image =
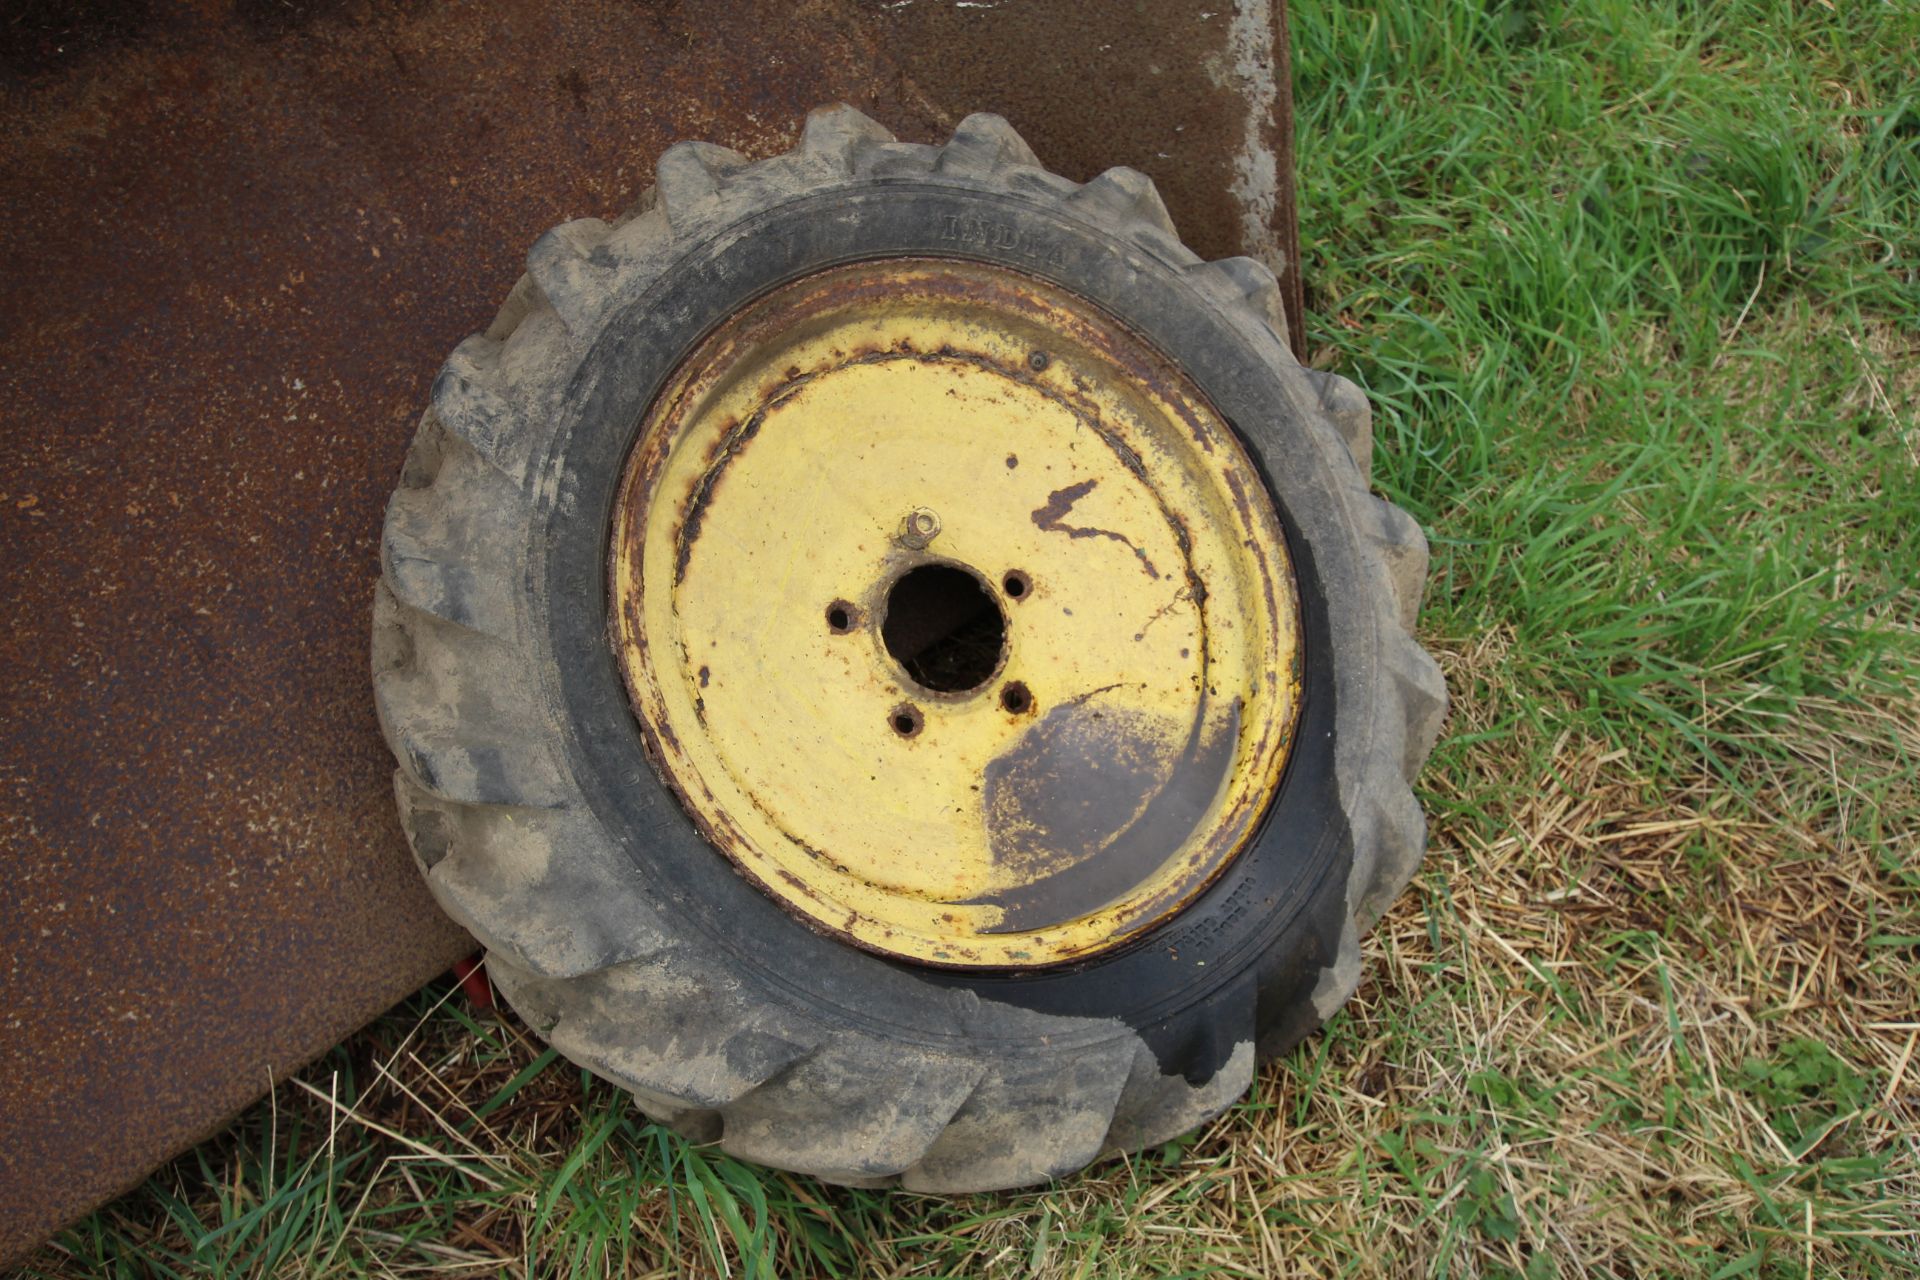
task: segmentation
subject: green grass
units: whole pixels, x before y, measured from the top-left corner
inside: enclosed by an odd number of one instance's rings
[[[1456,709],[1422,787],[1434,823],[1427,866],[1369,943],[1369,978],[1354,1003],[1204,1134],[1030,1194],[943,1199],[842,1190],[747,1167],[668,1135],[505,1021],[428,992],[283,1086],[233,1128],[37,1254],[28,1274],[67,1275],[1412,1276],[1900,1277],[1920,1272],[1920,616],[1920,7],[1909,3],[1622,0],[1569,4],[1436,0],[1420,6],[1294,7],[1301,204],[1313,361],[1360,380],[1376,404],[1376,484],[1432,531],[1435,561],[1422,632],[1447,669]]]

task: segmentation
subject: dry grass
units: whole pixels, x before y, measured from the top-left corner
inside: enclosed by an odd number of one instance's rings
[[[1905,1075],[1919,1026],[1910,964],[1874,943],[1890,922],[1913,919],[1912,903],[1887,881],[1885,838],[1911,858],[1920,829],[1865,838],[1844,828],[1817,832],[1761,805],[1738,814],[1710,779],[1692,787],[1661,786],[1635,770],[1628,752],[1567,736],[1552,744],[1541,770],[1503,745],[1473,752],[1467,777],[1538,779],[1494,818],[1504,833],[1489,840],[1474,828],[1438,830],[1423,893],[1390,915],[1373,938],[1373,972],[1311,1091],[1296,1065],[1274,1080],[1276,1102],[1306,1096],[1297,1119],[1244,1142],[1272,1173],[1290,1175],[1289,1193],[1332,1207],[1278,1255],[1333,1231],[1377,1274],[1428,1274],[1456,1250],[1463,1270],[1568,1275],[1662,1275],[1769,1244],[1803,1248],[1806,1275],[1837,1275],[1853,1255],[1835,1246],[1839,1234],[1875,1232],[1910,1256],[1920,1234],[1920,1161],[1914,1148],[1920,1085]],[[1900,735],[1920,747],[1920,721],[1861,713],[1810,730],[1808,749],[1852,746],[1847,730]],[[1776,1063],[1797,1043],[1825,1051],[1805,1091],[1756,1087],[1754,1065]],[[1368,1152],[1399,1173],[1398,1187],[1365,1216]],[[1429,1011],[1410,1036],[1407,1010]],[[1476,656],[1455,653],[1455,673]],[[1831,1177],[1842,1161],[1857,1177]]]

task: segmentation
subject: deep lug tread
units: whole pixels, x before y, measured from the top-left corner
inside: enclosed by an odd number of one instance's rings
[[[512,647],[401,604],[384,581],[375,592],[375,697],[382,726],[399,762],[416,786],[445,799],[463,804],[553,807],[563,802],[565,788],[548,746],[528,735],[528,723],[538,723],[539,712],[520,673],[522,665]]]
[[[930,145],[894,142],[865,147],[856,155],[855,176],[875,179],[921,177],[931,172],[939,158],[939,148]]]
[[[1154,226],[1141,224],[1130,227],[1126,238],[1162,263],[1177,269],[1188,269],[1201,265],[1202,259],[1174,236]]]
[[[1038,167],[1039,160],[1025,141],[1003,117],[990,113],[974,113],[964,118],[941,150],[934,166],[935,172],[948,175],[982,177],[1012,166]]]
[[[675,945],[669,932],[631,907],[632,898],[646,894],[635,865],[610,844],[598,826],[567,810],[476,808],[454,804],[426,792],[403,771],[396,773],[395,790],[413,851],[443,907],[486,946],[541,978],[569,978],[659,955]],[[576,905],[561,918],[541,905],[562,900]]]
[[[870,1045],[843,1039],[736,1101],[727,1109],[722,1145],[731,1155],[775,1167],[816,1174],[831,1182],[884,1186],[921,1161],[983,1078],[986,1067],[972,1058],[901,1046],[878,1058]]]
[[[1354,833],[1357,847],[1364,840],[1369,865],[1366,870],[1367,887],[1354,905],[1355,921],[1361,931],[1368,932],[1415,874],[1424,851],[1426,836],[1426,816],[1410,788],[1403,787],[1378,792]],[[1362,851],[1356,847],[1356,858]]]
[[[1080,189],[1081,184],[1036,166],[1010,166],[1001,171],[1000,178],[1010,190],[1059,202],[1069,199]]]
[[[592,218],[565,223],[550,230],[535,242],[528,254],[528,277],[535,283],[544,302],[555,311],[572,335],[591,335],[616,284],[615,261],[607,246],[612,231],[604,221]]]
[[[1403,780],[1410,782],[1415,777],[1436,743],[1448,706],[1444,677],[1436,661],[1408,636],[1403,636],[1382,655],[1383,665],[1398,692],[1404,716],[1404,741],[1399,763]]]
[[[522,481],[529,472],[537,430],[531,425],[545,419],[564,388],[563,375],[573,367],[580,347],[557,312],[546,306],[531,311],[500,346],[492,376],[503,402],[511,405],[510,434],[494,459],[504,472]]]
[[[1284,347],[1291,347],[1282,295],[1274,272],[1260,261],[1247,257],[1233,257],[1201,264],[1193,269],[1193,273],[1220,296],[1253,312]]]
[[[1337,427],[1362,478],[1370,476],[1372,449],[1372,407],[1364,392],[1350,380],[1326,371],[1307,369],[1306,373],[1318,396],[1322,409]]]
[[[1116,1155],[1148,1148],[1174,1139],[1210,1119],[1244,1095],[1252,1082],[1256,1056],[1251,1039],[1238,1042],[1218,1073],[1197,1088],[1180,1075],[1164,1073],[1154,1053],[1143,1044],[1136,1047],[1133,1064],[1102,1148],[1102,1155]]]
[[[1066,204],[1077,211],[1090,214],[1093,221],[1131,221],[1159,231],[1169,237],[1177,237],[1176,228],[1152,180],[1139,171],[1126,167],[1114,167],[1100,174],[1067,197]]]
[[[432,485],[440,470],[446,453],[451,443],[449,435],[430,408],[422,416],[402,468],[399,487],[402,491],[423,489]]]
[[[1379,526],[1376,548],[1385,566],[1397,608],[1400,626],[1411,635],[1415,627],[1427,577],[1429,558],[1428,542],[1418,524],[1403,510],[1382,500],[1376,500],[1374,507]]]
[[[749,164],[746,158],[731,149],[704,142],[683,142],[672,145],[661,157],[656,167],[656,183],[659,205],[677,236],[697,229],[705,215],[713,211],[725,182]]]
[[[671,248],[672,234],[665,214],[647,210],[613,223],[604,249],[619,274],[608,282],[611,288],[624,287],[636,279],[651,279],[658,271],[658,256]]]
[[[1362,957],[1357,923],[1351,917],[1343,923],[1333,962],[1322,970],[1310,999],[1321,1020],[1329,1019],[1349,1000],[1357,989],[1362,975]]]
[[[901,1186],[908,1190],[961,1193],[1034,1183],[1077,1170],[1098,1156],[1105,1142],[1133,1063],[1110,1052],[1086,1051],[1065,1058],[995,1063],[921,1159],[901,1175]]]
[[[502,639],[512,639],[515,606],[509,588],[513,574],[518,493],[501,474],[465,447],[450,443],[440,450],[430,486],[399,489],[389,504],[382,533],[381,562],[386,583],[401,603],[449,622]]]
[[[720,1111],[812,1055],[819,1041],[765,1005],[752,1005],[736,990],[717,980],[699,957],[675,955],[616,966],[570,980],[569,990],[546,999],[547,1006],[561,1009],[548,1038],[566,1056],[635,1093],[644,1110],[649,1103],[672,1111],[701,1110]],[[555,982],[507,965],[513,984],[523,991]],[[633,1010],[646,1009],[647,1024],[636,1027]]]
[[[430,394],[431,411],[439,426],[505,473],[515,477],[521,473],[519,418],[501,383],[502,343],[477,334],[459,345],[437,375]],[[516,325],[516,330],[526,323],[524,317]]]
[[[482,336],[494,342],[504,342],[530,312],[540,304],[541,296],[538,287],[529,275],[523,274],[515,283],[507,298]]]
[[[857,172],[861,154],[869,149],[894,143],[894,135],[882,125],[847,104],[816,109],[810,113],[804,126],[798,149],[800,154],[834,177],[851,177]]]
[[[631,222],[655,211],[658,207],[658,185],[649,183],[633,200],[625,209],[609,221],[609,225],[617,230]],[[664,213],[660,218],[664,225]]]

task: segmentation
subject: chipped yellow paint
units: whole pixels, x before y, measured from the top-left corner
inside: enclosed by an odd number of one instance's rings
[[[614,644],[654,760],[711,841],[745,873],[813,926],[898,958],[956,967],[1032,968],[1089,956],[1132,938],[1192,900],[1248,841],[1277,786],[1300,705],[1298,607],[1282,534],[1263,482],[1239,442],[1187,379],[1114,321],[1065,291],[1007,269],[931,258],[838,267],[794,282],[740,313],[688,357],[648,412],[623,478],[610,555]],[[998,608],[1004,632],[997,657],[975,637],[976,688],[938,692],[913,677],[883,636],[891,591],[905,572],[931,563],[963,569]],[[944,622],[901,605],[898,623],[939,639]]]

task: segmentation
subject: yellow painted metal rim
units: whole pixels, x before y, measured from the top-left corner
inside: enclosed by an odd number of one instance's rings
[[[890,956],[950,967],[1025,968],[1087,958],[1134,938],[1194,899],[1250,840],[1278,785],[1301,703],[1298,601],[1279,523],[1261,478],[1239,442],[1190,382],[1117,322],[1067,291],[1005,268],[940,259],[893,259],[826,270],[783,287],[740,312],[689,356],[650,408],[626,467],[611,540],[612,640],[653,761],[710,841],[744,873],[812,926]]]

